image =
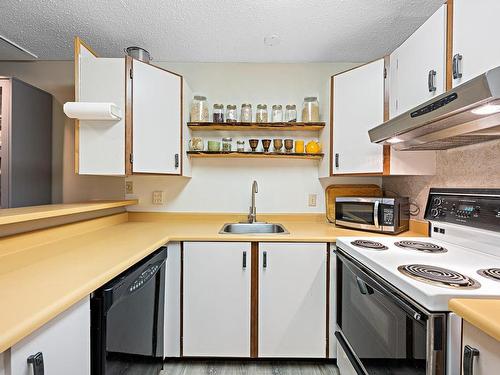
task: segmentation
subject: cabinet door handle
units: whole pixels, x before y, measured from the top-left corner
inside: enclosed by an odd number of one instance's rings
[[[175,168],[178,168],[179,166],[179,154],[175,154],[175,159],[174,157],[175,161]]]
[[[335,167],[338,168],[339,168],[339,153],[335,153]]]
[[[243,269],[246,269],[247,265],[247,251],[243,251],[243,266],[242,264]]]
[[[464,349],[463,358],[463,375],[473,375],[473,369],[474,357],[479,356],[480,352],[476,349],[468,345],[465,345]]]
[[[453,78],[456,79],[462,78],[462,68],[461,64],[463,57],[461,54],[455,54],[453,57]]]
[[[267,251],[264,251],[263,254],[263,267],[264,269],[267,268]]]
[[[43,356],[42,352],[38,352],[37,354],[31,355],[27,358],[27,363],[32,366],[33,370],[33,375],[44,375],[44,365]]]
[[[435,92],[437,89],[435,84],[436,76],[437,72],[434,70],[430,70],[428,74],[428,88],[429,92]]]

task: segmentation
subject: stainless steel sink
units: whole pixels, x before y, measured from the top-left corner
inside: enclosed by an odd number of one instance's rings
[[[289,233],[284,226],[280,224],[260,222],[256,222],[252,223],[228,223],[223,226],[219,233],[222,234],[289,234]]]

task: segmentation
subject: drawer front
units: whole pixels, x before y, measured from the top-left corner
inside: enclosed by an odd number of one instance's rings
[[[462,375],[489,375],[495,373],[500,366],[500,342],[485,333],[474,326],[465,321],[464,320],[463,327],[462,363]]]

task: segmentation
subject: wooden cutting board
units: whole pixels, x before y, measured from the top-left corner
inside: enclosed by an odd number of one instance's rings
[[[329,222],[335,223],[335,197],[382,197],[383,195],[382,189],[378,185],[372,184],[335,184],[327,187],[325,191],[326,199],[326,216]]]

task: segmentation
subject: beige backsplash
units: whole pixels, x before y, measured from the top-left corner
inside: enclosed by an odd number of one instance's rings
[[[437,162],[437,174],[434,176],[427,176],[383,177],[383,188],[387,191],[392,191],[404,196],[408,196],[416,201],[421,210],[417,218],[422,218],[424,214],[425,206],[429,188],[434,187],[458,187],[481,188],[500,188],[500,141],[494,141],[460,148],[443,151],[438,151]]]

